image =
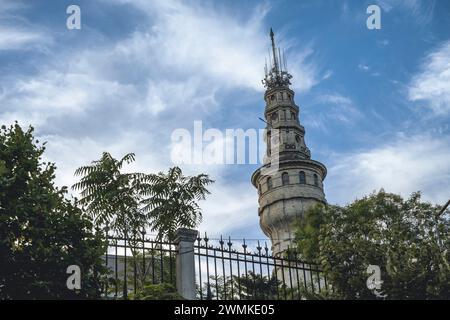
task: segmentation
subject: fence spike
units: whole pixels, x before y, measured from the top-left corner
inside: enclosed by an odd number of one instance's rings
[[[243,240],[242,248],[243,247],[245,251],[247,247],[245,240],[245,237]]]
[[[229,239],[228,243],[227,243],[231,251],[232,241],[231,243],[231,238],[229,235]]]

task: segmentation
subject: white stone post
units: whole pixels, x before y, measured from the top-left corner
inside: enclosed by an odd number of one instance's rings
[[[187,300],[194,300],[196,297],[195,272],[194,249],[194,245],[199,231],[183,228],[177,229],[177,235],[175,242],[177,246],[176,267],[176,284],[178,293]]]

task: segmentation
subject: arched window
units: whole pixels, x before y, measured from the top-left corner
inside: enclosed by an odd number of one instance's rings
[[[267,186],[268,190],[271,190],[272,188],[272,180],[269,176],[269,178],[267,178]]]
[[[299,174],[299,183],[302,184],[306,184],[306,178],[305,173],[304,171],[300,171]]]
[[[317,188],[319,186],[318,175],[316,174],[314,174],[314,184]]]
[[[282,185],[288,185],[289,183],[289,176],[287,172],[284,172],[282,175]]]
[[[291,112],[291,116],[292,120],[295,120],[296,118],[296,116],[294,112]]]

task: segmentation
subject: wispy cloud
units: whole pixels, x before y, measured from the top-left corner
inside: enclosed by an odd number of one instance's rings
[[[370,66],[369,66],[365,64],[359,64],[358,67],[359,70],[366,72],[370,70]]]
[[[434,14],[435,0],[378,0],[377,3],[381,6],[383,10],[389,13],[393,10],[398,9],[406,12],[410,16],[414,18],[413,22],[417,25],[423,26],[431,22]]]
[[[19,1],[14,1],[0,0],[0,52],[4,50],[31,50],[42,49],[53,42],[53,39],[49,32],[45,32],[41,27],[31,23],[21,15],[22,12],[29,9],[29,5]]]
[[[51,42],[51,38],[43,33],[35,31],[29,30],[24,30],[13,28],[8,27],[0,25],[0,50],[6,50],[31,49]]]
[[[408,94],[411,101],[422,101],[426,107],[430,108],[436,115],[450,114],[450,41],[447,41],[432,52],[428,54],[421,66],[420,72],[413,77],[409,86],[409,90]]]
[[[312,101],[310,106],[311,108],[305,114],[304,122],[309,125],[307,126],[319,128],[324,131],[328,131],[329,124],[338,122],[345,125],[350,125],[363,116],[351,98],[337,93],[319,93]]]
[[[419,135],[408,137],[400,135],[392,141],[365,151],[333,156],[333,163],[329,165],[329,174],[326,181],[326,189],[329,202],[344,204],[382,188],[389,192],[398,193],[407,196],[414,191],[422,191],[425,199],[439,204],[449,199],[450,181],[450,140],[446,138],[437,138],[427,135]]]

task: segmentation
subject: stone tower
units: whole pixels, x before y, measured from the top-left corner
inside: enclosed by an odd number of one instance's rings
[[[285,59],[275,45],[274,34],[271,28],[270,32],[272,52],[269,56],[270,63],[265,68],[265,77],[262,82],[266,88],[264,96],[265,104],[266,133],[265,134],[267,150],[263,166],[254,172],[251,179],[253,185],[258,189],[259,199],[259,211],[260,225],[264,233],[271,239],[273,256],[280,256],[293,242],[295,230],[295,222],[301,219],[307,209],[317,203],[326,203],[323,187],[323,181],[327,173],[326,168],[322,163],[311,159],[310,151],[305,143],[305,129],[300,123],[300,109],[295,103],[294,92],[290,87],[292,77],[287,71]]]

